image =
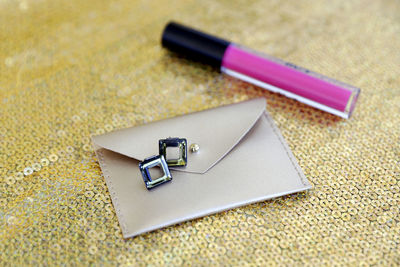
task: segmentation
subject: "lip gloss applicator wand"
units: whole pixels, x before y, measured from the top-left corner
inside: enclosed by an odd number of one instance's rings
[[[251,50],[242,46],[176,23],[171,21],[166,26],[162,35],[162,45],[170,50],[186,56],[186,57],[212,65],[219,68],[221,72],[247,82],[271,91],[279,93],[319,109],[341,117],[346,119],[350,117],[354,109],[360,89],[355,87],[311,71],[268,55],[262,54]]]

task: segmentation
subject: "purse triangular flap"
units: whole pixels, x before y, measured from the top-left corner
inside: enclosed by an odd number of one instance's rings
[[[266,103],[264,97],[224,106],[199,112],[192,113],[177,117],[158,121],[143,125],[120,130],[98,136],[93,136],[93,142],[97,145],[107,149],[138,160],[143,160],[146,158],[159,153],[158,146],[158,140],[170,137],[175,137],[186,138],[189,146],[194,143],[198,144],[200,148],[197,153],[190,153],[188,150],[188,162],[186,167],[182,168],[170,168],[179,171],[198,173],[204,173],[213,166],[229,152],[246,134],[253,126],[264,111]]]

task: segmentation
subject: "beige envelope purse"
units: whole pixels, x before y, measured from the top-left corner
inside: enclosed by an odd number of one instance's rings
[[[93,137],[93,143],[125,238],[214,213],[292,193],[310,189],[310,185],[280,133],[265,110],[265,99],[260,98],[172,118]],[[138,166],[139,162],[150,156],[158,154],[158,141],[168,137],[179,137],[187,139],[188,145],[197,144],[199,149],[196,153],[187,152],[187,167],[179,168],[170,167],[172,181],[147,191]]]

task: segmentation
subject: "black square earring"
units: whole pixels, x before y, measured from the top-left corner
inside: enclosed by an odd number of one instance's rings
[[[149,190],[157,186],[172,180],[172,176],[171,175],[168,167],[163,155],[156,155],[158,156],[154,156],[147,158],[143,161],[139,163],[139,168],[141,172],[144,181],[147,189]],[[151,177],[149,169],[155,167],[159,165],[162,170],[164,175],[161,177],[154,179]]]
[[[187,165],[187,140],[184,138],[173,138],[169,137],[171,138],[163,139],[159,140],[159,154],[164,156],[169,167],[183,167]],[[178,149],[177,154],[174,159],[167,155],[173,151],[166,151],[171,149],[167,149],[169,148],[176,148]]]

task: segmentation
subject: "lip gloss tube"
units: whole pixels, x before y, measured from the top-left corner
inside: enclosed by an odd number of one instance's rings
[[[249,49],[242,46],[173,22],[169,22],[165,28],[162,35],[162,45],[171,50],[187,57],[219,68],[221,72],[273,92],[279,93],[288,97],[319,109],[341,117],[346,119],[350,117],[354,109],[360,89],[287,62]]]

